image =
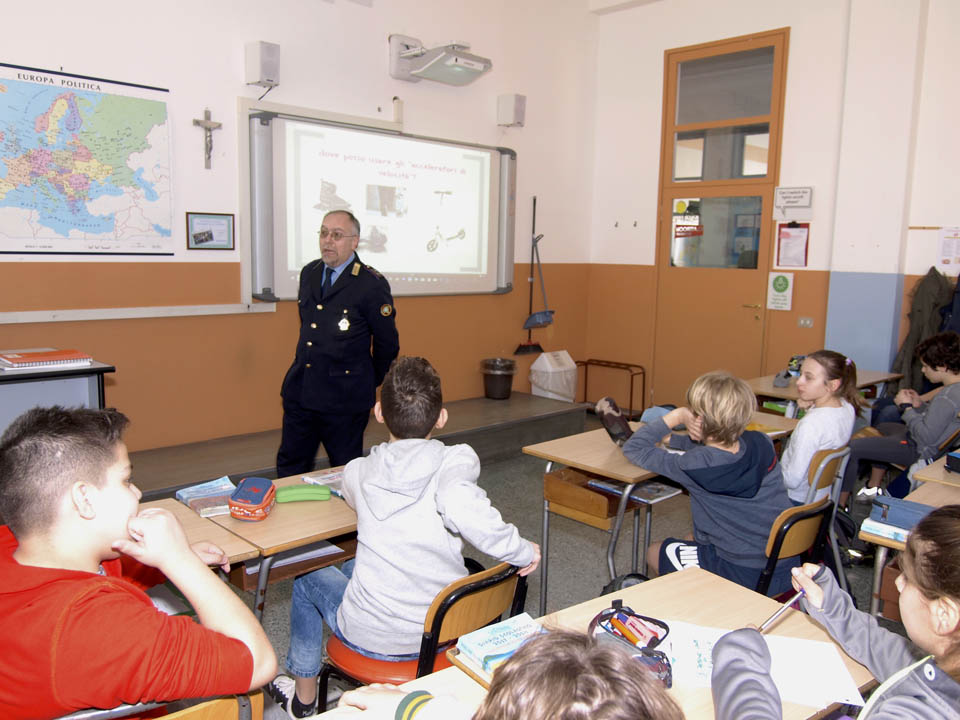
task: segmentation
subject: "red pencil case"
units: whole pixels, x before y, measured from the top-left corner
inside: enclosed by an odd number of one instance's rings
[[[228,504],[231,516],[238,519],[248,521],[259,521],[265,519],[273,508],[276,502],[276,487],[271,480],[259,477],[249,477],[242,479],[230,497]]]

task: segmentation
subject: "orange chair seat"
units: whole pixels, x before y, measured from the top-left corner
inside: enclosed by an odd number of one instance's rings
[[[329,663],[363,684],[369,684],[375,682],[399,684],[416,678],[418,659],[394,662],[369,658],[348,648],[335,636],[331,636],[326,647]],[[438,650],[434,663],[435,671],[451,666],[445,655],[448,645]]]

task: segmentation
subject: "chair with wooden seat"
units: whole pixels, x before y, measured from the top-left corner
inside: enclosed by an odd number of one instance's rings
[[[813,561],[817,561],[822,555],[828,522],[832,518],[834,503],[828,498],[824,498],[817,502],[793,507],[783,510],[772,525],[765,550],[767,561],[757,582],[756,591],[766,596],[778,561],[782,559],[808,553]]]
[[[813,503],[817,495],[823,490],[829,488],[827,496],[834,504],[828,524],[827,535],[838,581],[844,591],[848,591],[848,583],[844,571],[834,522],[839,495],[841,491],[843,476],[850,452],[849,446],[833,450],[822,450],[815,453],[808,468],[809,489],[805,500],[807,504]]]
[[[78,711],[62,717],[60,720],[108,720],[142,714],[161,707],[169,707],[172,711],[162,717],[166,720],[263,720],[263,692],[258,690],[249,694],[211,698],[206,700],[188,701],[178,701],[174,703],[149,703],[127,704],[110,709],[92,709]],[[196,702],[188,707],[173,711],[184,702]]]
[[[459,637],[499,619],[507,609],[511,617],[523,611],[526,594],[526,578],[517,575],[519,568],[505,563],[500,563],[492,568],[466,576],[451,583],[438,593],[427,612],[418,659],[396,662],[372,659],[352,650],[334,635],[330,638],[326,646],[327,658],[319,677],[318,697],[322,699],[320,708],[325,707],[329,678],[333,675],[364,685],[376,682],[400,684],[452,665],[445,655],[448,644]]]

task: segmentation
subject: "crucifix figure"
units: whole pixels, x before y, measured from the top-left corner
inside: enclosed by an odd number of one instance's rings
[[[203,119],[193,119],[193,125],[204,128],[205,138],[205,169],[211,169],[211,160],[213,145],[213,131],[222,127],[222,123],[211,121],[211,113],[209,109],[205,109]]]

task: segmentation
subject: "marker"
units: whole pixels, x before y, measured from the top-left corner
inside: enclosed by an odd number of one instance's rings
[[[805,590],[801,589],[787,601],[772,615],[763,623],[759,626],[758,630],[762,633],[777,621],[781,615],[782,615],[805,594]],[[822,563],[816,573],[810,578],[816,580],[824,570]]]
[[[625,638],[633,644],[639,646],[641,645],[641,642],[632,631],[623,624],[620,620],[615,617],[610,619],[611,625],[617,629]]]

